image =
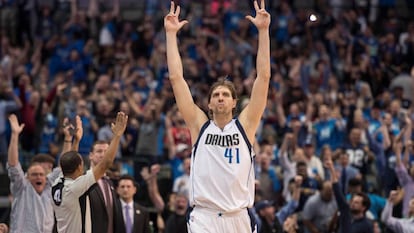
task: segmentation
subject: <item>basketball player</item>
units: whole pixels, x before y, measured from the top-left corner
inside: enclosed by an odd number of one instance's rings
[[[193,209],[190,214],[187,224],[189,232],[205,233],[203,232],[226,233],[231,232],[246,233],[255,232],[255,224],[251,224],[251,219],[247,209],[253,205],[254,199],[254,188],[253,155],[252,147],[257,129],[266,104],[270,75],[270,48],[269,35],[270,15],[265,9],[264,0],[262,0],[260,6],[255,0],[256,17],[246,16],[258,29],[258,48],[256,66],[257,77],[254,82],[250,100],[238,117],[234,119],[234,111],[238,99],[232,82],[223,79],[212,85],[208,97],[209,118],[194,102],[190,90],[183,76],[183,68],[177,44],[177,33],[188,21],[179,19],[180,7],[171,2],[170,13],[163,18],[166,34],[167,60],[170,80],[178,107],[191,133],[191,139],[193,143],[190,179],[190,204]]]

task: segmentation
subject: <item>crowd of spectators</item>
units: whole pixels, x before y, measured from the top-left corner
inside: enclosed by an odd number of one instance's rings
[[[412,130],[414,73],[414,7],[411,1],[382,0],[360,1],[330,0],[315,1],[269,0],[267,6],[272,16],[271,35],[271,47],[272,75],[267,107],[257,136],[256,151],[256,209],[258,220],[265,217],[264,209],[272,207],[273,216],[285,204],[297,199],[294,216],[278,218],[280,227],[296,220],[298,229],[311,232],[333,232],[337,206],[330,181],[333,176],[325,164],[327,159],[333,158],[342,194],[366,193],[372,203],[366,215],[376,228],[374,232],[385,231],[392,232],[380,217],[388,196],[392,193],[387,206],[394,207],[394,218],[414,216],[414,208],[408,204],[414,196],[414,159]],[[176,106],[169,80],[165,54],[165,33],[163,29],[163,17],[168,11],[169,1],[148,0],[141,6],[138,19],[126,19],[122,9],[123,0],[108,1],[92,0],[28,1],[8,0],[0,2],[0,144],[1,172],[5,173],[10,130],[7,120],[7,115],[14,112],[25,126],[20,139],[21,165],[26,168],[34,154],[48,154],[56,158],[63,141],[61,125],[66,116],[73,122],[77,114],[82,118],[83,137],[79,145],[79,153],[87,157],[95,140],[110,140],[112,136],[110,124],[119,110],[129,115],[129,123],[118,151],[116,165],[112,169],[114,179],[121,174],[130,174],[146,186],[140,170],[156,163],[162,165],[158,184],[169,209],[176,209],[170,194],[188,190],[189,156],[192,145],[190,135]],[[209,85],[225,75],[236,84],[240,110],[246,102],[255,74],[256,31],[244,17],[252,11],[252,1],[220,0],[189,1],[181,0],[182,16],[190,21],[178,36],[185,77],[189,84],[197,104],[207,110],[207,93]],[[145,193],[137,193],[136,198],[146,203]],[[301,187],[300,199],[294,195],[298,183]],[[320,214],[314,206],[326,205]],[[302,181],[294,183],[298,174]],[[354,188],[360,184],[360,191]]]

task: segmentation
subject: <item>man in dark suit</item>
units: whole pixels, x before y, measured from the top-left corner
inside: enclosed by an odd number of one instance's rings
[[[123,215],[116,191],[112,182],[106,175],[100,179],[80,198],[81,206],[82,216],[85,216],[86,203],[90,202],[90,220],[92,233],[116,233],[120,232],[118,219]],[[103,156],[109,145],[107,141],[96,141],[92,146],[89,156],[91,169],[102,160]]]
[[[137,185],[133,177],[128,175],[124,175],[119,178],[117,192],[119,195],[119,200],[122,210],[122,216],[123,214],[122,222],[124,223],[119,225],[119,232],[132,233],[150,233],[149,220],[149,213],[141,206],[137,203],[134,203],[133,197],[137,191]]]

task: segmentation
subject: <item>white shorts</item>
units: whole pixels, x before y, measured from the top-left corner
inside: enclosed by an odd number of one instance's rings
[[[228,213],[222,213],[218,211],[210,209],[205,208],[195,207],[189,214],[187,224],[188,232],[191,233],[257,233],[257,226],[253,215],[246,209],[241,210],[236,212]]]

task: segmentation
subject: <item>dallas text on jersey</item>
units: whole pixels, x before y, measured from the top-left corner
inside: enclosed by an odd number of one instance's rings
[[[207,134],[205,142],[206,145],[215,145],[223,147],[231,147],[237,145],[239,145],[239,134],[227,135],[221,135],[211,134]]]

